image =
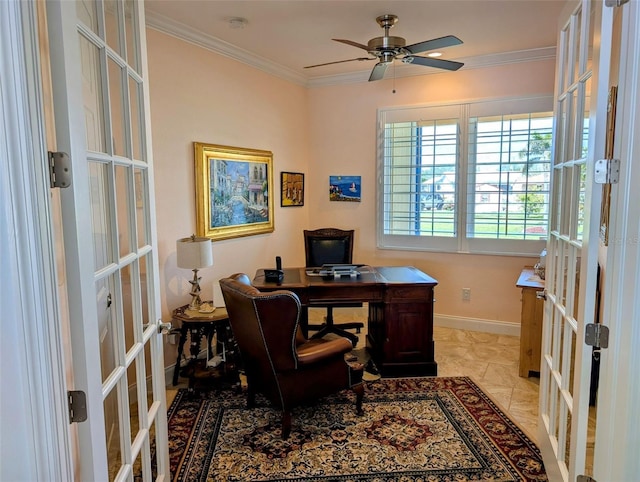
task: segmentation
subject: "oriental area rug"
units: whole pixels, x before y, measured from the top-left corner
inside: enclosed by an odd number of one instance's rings
[[[547,479],[540,453],[535,444],[468,377],[382,379],[366,385],[363,416],[355,414],[355,397],[351,391],[345,391],[294,410],[291,437],[283,442],[280,435],[280,413],[259,397],[256,409],[246,409],[243,394],[226,391],[213,391],[195,395],[181,389],[169,409],[169,447],[173,480],[222,482],[235,481],[370,481],[543,481]]]

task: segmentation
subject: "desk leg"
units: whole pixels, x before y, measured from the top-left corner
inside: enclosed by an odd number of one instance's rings
[[[173,386],[177,386],[180,369],[180,365],[186,339],[187,335],[187,327],[183,324],[180,331],[180,338],[178,346],[178,350],[176,364],[174,368],[173,378],[172,382]]]

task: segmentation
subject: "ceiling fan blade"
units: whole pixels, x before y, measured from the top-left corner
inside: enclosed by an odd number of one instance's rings
[[[332,39],[332,40],[363,49],[368,51],[368,46],[358,43],[357,42],[344,39]]]
[[[433,58],[416,56],[407,56],[402,59],[402,62],[405,63],[416,64],[431,67],[455,71],[461,68],[464,64],[460,62],[446,60]]]
[[[368,80],[371,81],[381,80],[383,78],[388,65],[391,64],[388,62],[379,62],[379,63],[375,65],[372,71]]]
[[[358,58],[344,60],[336,61],[313,65],[303,67],[306,68],[304,69],[329,65],[354,61],[359,61],[376,60],[376,58],[374,57],[362,57]]]
[[[458,45],[463,43],[461,40],[454,36],[451,35],[443,37],[425,41],[406,46],[403,48],[412,54],[453,46]]]

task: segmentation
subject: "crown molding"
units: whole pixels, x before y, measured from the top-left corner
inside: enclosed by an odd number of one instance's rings
[[[182,23],[161,15],[150,12],[146,12],[146,26],[151,28],[227,57],[243,63],[280,78],[303,86],[307,86],[307,78],[288,68],[276,63],[264,59],[248,51],[239,48],[225,41],[198,31]]]
[[[293,83],[309,88],[334,85],[367,82],[370,74],[370,69],[341,74],[311,78],[311,79],[277,63],[270,61],[215,37],[200,32],[182,23],[153,12],[146,12],[146,23],[148,27],[217,53]],[[500,65],[556,59],[556,47],[550,47],[491,54],[474,57],[451,59],[465,63],[464,70],[492,67]],[[394,66],[396,78],[428,75],[442,73],[442,70],[432,69],[419,70],[412,66],[396,62]]]

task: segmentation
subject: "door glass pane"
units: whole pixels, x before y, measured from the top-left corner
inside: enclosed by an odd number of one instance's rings
[[[106,266],[113,261],[112,256],[113,251],[110,233],[110,215],[106,201],[109,197],[108,165],[97,162],[88,162],[90,181],[90,199],[93,240],[94,244],[94,270],[97,271]]]
[[[560,311],[556,308],[554,311],[554,318],[553,325],[551,354],[552,358],[552,369],[560,371],[559,361],[560,357],[560,335],[562,327],[562,316]]]
[[[570,459],[570,453],[571,431],[572,417],[571,412],[567,411],[566,419],[567,418],[565,431],[566,435],[565,434],[566,438],[564,446],[565,450],[564,449],[563,459],[567,465]],[[564,404],[562,409],[566,410],[566,404]]]
[[[574,293],[574,304],[573,315],[574,319],[578,320],[578,309],[580,305],[580,293],[581,265],[580,267],[581,259],[581,249],[579,249],[577,253],[576,266],[575,286]]]
[[[570,135],[571,141],[569,145],[571,146],[570,159],[572,160],[579,159],[580,155],[582,140],[582,111],[578,111],[579,103],[578,89],[575,89],[571,94],[571,120],[569,125],[570,127]]]
[[[125,142],[125,130],[126,126],[124,118],[123,101],[122,103],[123,95],[122,77],[123,69],[114,61],[110,57],[108,61],[109,79],[109,87],[111,114],[112,144],[113,154],[124,157],[128,154]]]
[[[143,158],[143,133],[144,131],[142,123],[140,105],[141,107],[141,86],[131,77],[129,77],[130,112],[131,116],[131,131],[132,153],[132,158],[138,160],[147,160]]]
[[[583,118],[582,131],[582,140],[581,153],[580,158],[586,158],[588,150],[589,128],[590,103],[591,101],[590,95],[591,89],[591,76],[584,82],[584,87],[585,97],[584,102],[582,120]]]
[[[562,52],[563,58],[563,62],[561,74],[563,79],[562,84],[562,91],[565,92],[567,91],[569,86],[572,79],[570,75],[570,49],[571,45],[570,38],[570,27],[568,24],[564,30],[563,29],[562,36],[563,38],[561,44],[563,47]]]
[[[550,213],[551,217],[550,226],[550,230],[560,232],[561,206],[561,201],[562,199],[560,195],[561,190],[562,176],[562,169],[553,169],[553,182],[552,197],[554,205],[553,206]]]
[[[149,280],[148,266],[150,266],[151,261],[150,254],[139,258],[139,268],[140,292],[142,315],[142,326],[148,325],[151,321],[150,316],[151,308],[149,304],[149,292],[152,288],[151,283]]]
[[[131,266],[127,266],[120,270],[122,293],[122,312],[124,328],[125,344],[124,350],[127,354],[132,347],[136,338],[134,331],[134,316],[132,298],[135,294],[134,288],[132,285],[131,270]]]
[[[76,10],[78,21],[86,25],[90,30],[96,34],[98,34],[98,27],[97,4],[94,0],[76,0]]]
[[[574,387],[575,363],[576,338],[577,340],[576,332],[571,328],[570,334],[571,340],[570,338],[571,346],[571,358],[569,378],[568,386],[567,388],[573,397]]]
[[[554,160],[554,164],[559,164],[563,162],[566,146],[566,123],[567,99],[566,97],[557,104],[557,115],[556,113],[557,122],[555,136],[555,143],[556,145],[555,150],[556,154]]]
[[[118,5],[116,0],[104,0],[105,29],[106,31],[106,42],[108,46],[112,48],[115,52],[120,53],[118,37],[119,39]]]
[[[129,214],[131,211],[129,191],[129,174],[131,171],[128,167],[116,165],[115,169],[116,191],[116,201],[119,237],[118,235],[119,249],[119,254],[121,258],[131,252]]]
[[[579,66],[581,54],[581,34],[582,10],[580,7],[577,13],[576,13],[574,26],[575,28],[574,33],[573,31],[574,37],[575,47],[573,51],[574,56],[573,75],[573,83],[577,82],[581,72]]]
[[[138,248],[145,246],[148,242],[147,235],[147,211],[145,204],[147,197],[147,192],[146,171],[137,168],[134,169],[136,209],[137,207],[136,216],[137,242]]]
[[[127,58],[126,59],[129,66],[140,74],[138,48],[138,41],[134,27],[137,21],[136,15],[137,15],[136,5],[133,0],[125,0],[124,3],[125,38]]]
[[[582,241],[584,228],[585,218],[586,186],[586,182],[587,166],[585,162],[577,166],[578,179],[577,181],[579,186],[577,215],[576,238],[577,240]]]
[[[131,363],[127,370],[129,392],[130,410],[130,439],[132,444],[140,429],[144,429],[144,426],[140,422],[146,415],[146,400],[142,399],[139,404],[138,395],[138,383],[142,382],[144,387],[144,378],[139,376],[145,373],[139,374],[137,368],[139,363],[144,363],[142,351],[135,360]]]
[[[567,287],[569,267],[568,265],[569,261],[569,257],[568,253],[563,257],[562,270],[562,276],[561,281],[562,295],[559,301],[562,306],[565,307],[567,306]]]
[[[549,240],[547,245],[548,249],[546,261],[546,265],[545,286],[548,293],[555,293],[555,276],[551,274],[555,272],[555,266],[550,265],[551,261],[548,252],[557,253],[557,249],[558,241],[555,236],[551,236]],[[555,260],[556,255],[554,255]]]
[[[564,372],[565,367],[563,363],[565,360],[566,355],[565,340],[566,327],[565,326],[566,321],[565,321],[564,317],[558,319],[558,335],[553,342],[556,342],[558,347],[558,357],[557,364],[561,377],[565,378],[566,374]]]
[[[145,380],[145,391],[146,395],[145,406],[145,413],[148,417],[148,411],[153,403],[153,393],[151,381],[151,377],[153,373],[151,366],[151,352],[150,343],[146,343],[144,346],[144,360],[145,372],[142,379]],[[149,428],[151,430],[155,430],[155,423],[154,426]]]
[[[124,463],[121,443],[120,424],[118,412],[118,399],[117,390],[113,389],[107,396],[104,401],[105,433],[108,458],[108,468],[109,480],[114,480],[119,470],[122,463]]]
[[[81,59],[83,102],[85,117],[85,126],[87,146],[88,151],[102,152],[106,152],[104,112],[102,100],[103,95],[100,56],[99,48],[82,35],[79,35],[79,44]]]
[[[560,233],[565,236],[569,236],[570,234],[571,211],[572,191],[572,165],[563,167],[562,184],[560,193],[562,206],[560,220]]]
[[[560,409],[561,403],[560,396],[560,392],[554,378],[552,377],[551,391],[552,395],[552,401],[553,407],[551,413],[553,417],[552,420],[552,428],[551,432],[556,440],[558,440],[560,435],[559,431],[560,419]]]
[[[591,72],[593,67],[593,60],[594,32],[596,23],[597,13],[597,9],[602,7],[599,2],[590,2],[589,23],[589,32],[587,40],[587,53],[586,72]]]
[[[116,367],[117,353],[117,335],[116,328],[113,321],[113,314],[112,293],[114,292],[111,277],[102,279],[96,281],[96,292],[100,346],[100,356],[102,379],[102,383],[106,380]]]

